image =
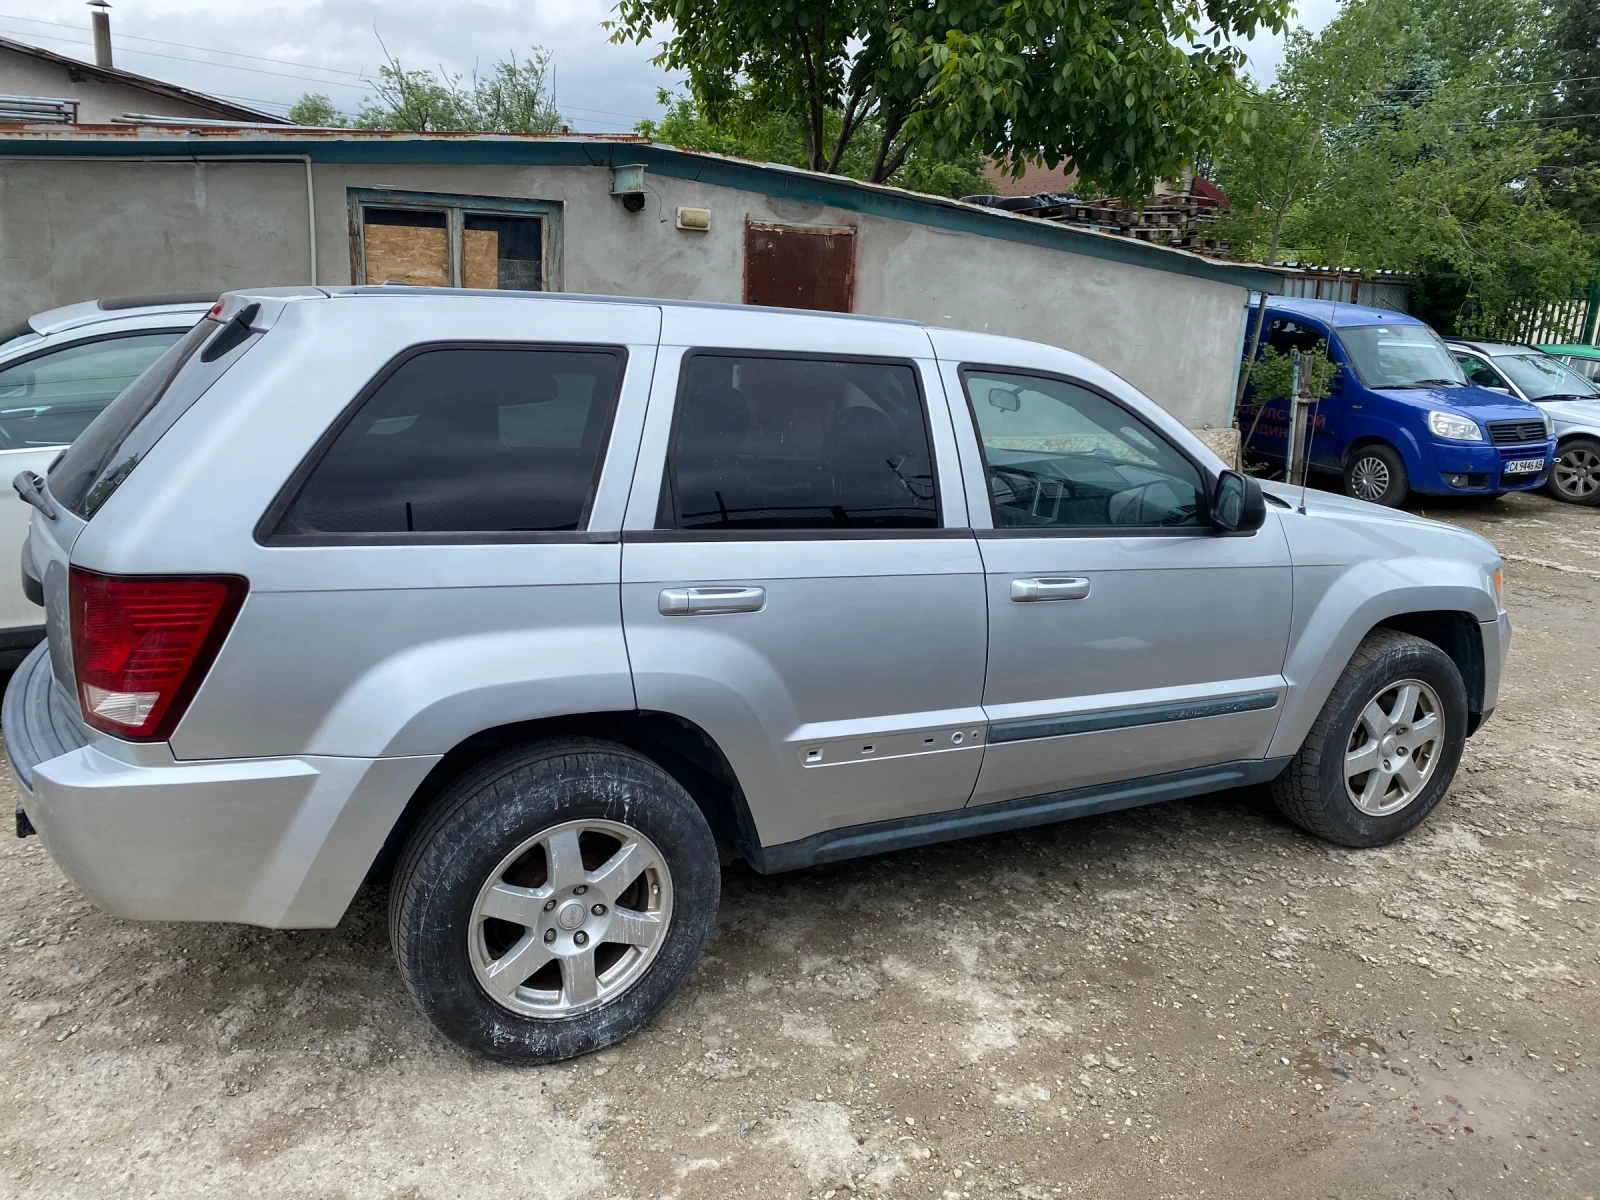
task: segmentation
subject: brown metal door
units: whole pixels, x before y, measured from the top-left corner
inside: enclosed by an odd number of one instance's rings
[[[852,227],[786,226],[746,221],[745,300],[748,304],[845,312],[852,311],[855,233]]]

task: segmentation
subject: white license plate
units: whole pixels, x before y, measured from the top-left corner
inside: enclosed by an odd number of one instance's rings
[[[1542,458],[1524,459],[1508,461],[1503,470],[1503,474],[1509,475],[1513,474],[1532,473],[1543,469],[1546,461]]]

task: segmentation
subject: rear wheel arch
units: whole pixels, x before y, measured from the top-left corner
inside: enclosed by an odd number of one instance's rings
[[[368,870],[368,881],[385,876],[393,867],[411,831],[422,821],[453,782],[481,762],[514,747],[558,738],[585,737],[612,742],[646,756],[677,781],[695,801],[709,825],[724,859],[742,855],[746,847],[759,845],[753,819],[731,763],[715,740],[695,723],[666,712],[624,711],[576,714],[513,723],[478,731],[451,748],[415,789]]]

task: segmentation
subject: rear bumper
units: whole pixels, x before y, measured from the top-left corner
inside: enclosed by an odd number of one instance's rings
[[[28,702],[27,689],[39,683],[20,669],[7,692],[4,717],[8,757],[27,790],[26,814],[57,864],[94,903],[115,915],[134,919],[228,921],[275,927],[322,927],[336,925],[406,803],[437,757],[362,759],[315,756],[157,763],[130,761],[148,751],[105,738],[66,746],[43,725],[51,708]]]

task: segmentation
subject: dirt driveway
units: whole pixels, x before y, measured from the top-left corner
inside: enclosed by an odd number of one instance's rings
[[[560,1067],[518,1071],[471,1060],[438,1041],[401,992],[389,954],[382,892],[364,894],[338,930],[313,932],[125,924],[91,909],[33,840],[0,844],[0,1194],[21,1196],[594,1197],[1439,1197],[1583,1198],[1600,1192],[1600,809],[1600,705],[1600,514],[1523,497],[1429,513],[1484,531],[1507,556],[1516,637],[1497,715],[1470,745],[1453,794],[1416,836],[1380,852],[1334,850],[1288,828],[1258,792],[1238,792],[1029,832],[769,878],[730,868],[720,928],[698,978],[652,1029],[609,1052]]]

